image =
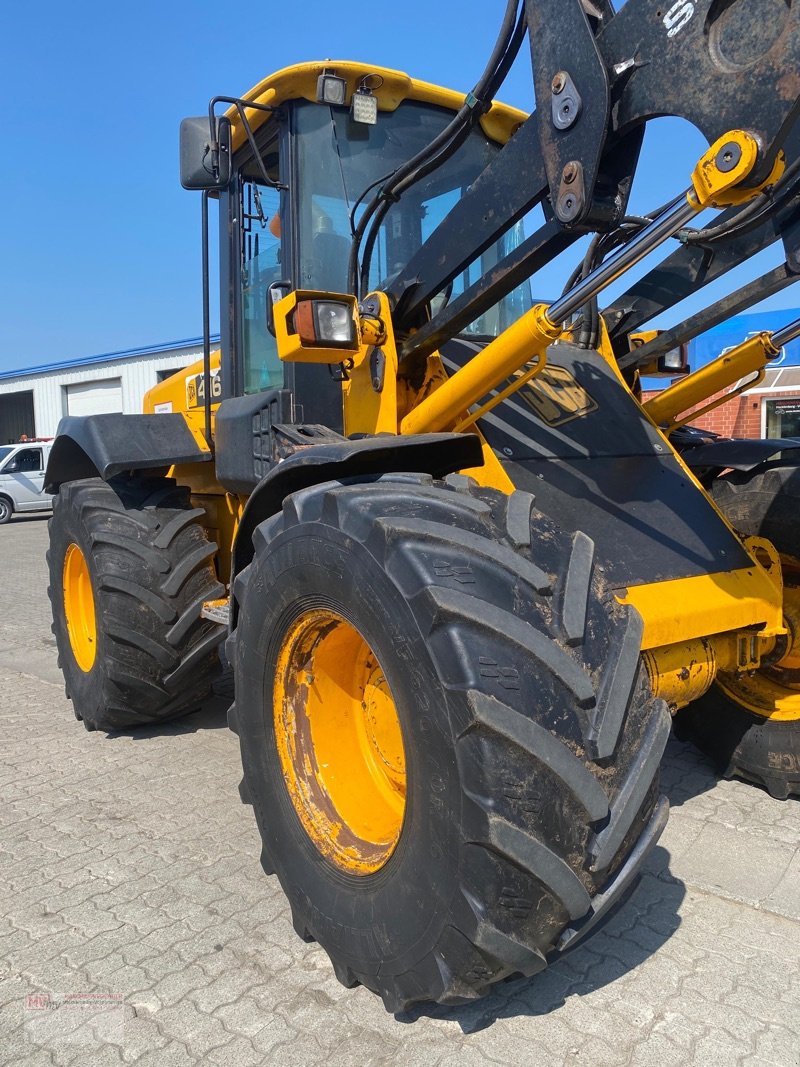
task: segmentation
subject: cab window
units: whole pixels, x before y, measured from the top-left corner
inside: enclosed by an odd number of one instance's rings
[[[266,184],[260,168],[252,158],[241,167],[238,178],[238,208],[241,230],[240,244],[239,285],[241,344],[243,364],[243,386],[246,394],[284,386],[284,369],[278,357],[276,341],[267,328],[267,306],[269,286],[284,279],[285,273],[281,260],[281,239],[280,194],[277,188],[278,175],[276,142],[274,138],[261,147],[267,176],[276,185]]]
[[[4,473],[22,473],[37,472],[41,471],[43,467],[42,456],[42,450],[39,448],[29,448],[20,450],[9,460],[4,469]]]

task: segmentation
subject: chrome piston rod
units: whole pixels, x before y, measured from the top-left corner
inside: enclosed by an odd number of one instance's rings
[[[800,337],[800,319],[798,319],[772,334],[771,341],[774,347],[779,350],[786,344]]]
[[[615,254],[596,268],[571,290],[551,305],[547,311],[547,317],[554,324],[562,323],[571,318],[582,306],[665,241],[674,235],[697,214],[697,208],[689,204],[688,196],[691,191],[687,190]]]

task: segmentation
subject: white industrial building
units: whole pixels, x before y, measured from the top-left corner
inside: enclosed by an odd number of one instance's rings
[[[85,415],[99,413],[141,413],[144,394],[158,382],[202,358],[202,338],[193,339],[36,366],[18,370],[0,371],[0,445],[18,441],[23,434],[31,438],[48,438],[54,436],[60,419],[65,415]],[[220,339],[214,336],[212,344]]]

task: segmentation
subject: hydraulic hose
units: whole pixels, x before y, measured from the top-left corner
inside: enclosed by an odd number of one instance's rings
[[[501,83],[515,57],[524,38],[525,26],[524,9],[518,14],[519,0],[508,0],[500,32],[486,67],[472,91],[468,94],[464,105],[445,128],[422,150],[395,171],[368,204],[353,236],[348,268],[349,283],[352,292],[359,292],[359,256],[361,244],[368,227],[374,228],[375,232],[367,242],[370,258],[377,236],[377,231],[389,207],[411,185],[442,164],[462,144],[464,130],[468,133],[476,119],[488,109],[492,97]],[[365,250],[363,277],[369,274],[369,260]],[[434,161],[430,169],[423,169],[430,161]]]

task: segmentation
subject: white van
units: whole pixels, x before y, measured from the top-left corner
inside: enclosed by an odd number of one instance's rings
[[[0,447],[0,524],[7,523],[14,512],[27,512],[51,509],[53,496],[43,492],[45,470],[52,442],[30,441]]]

